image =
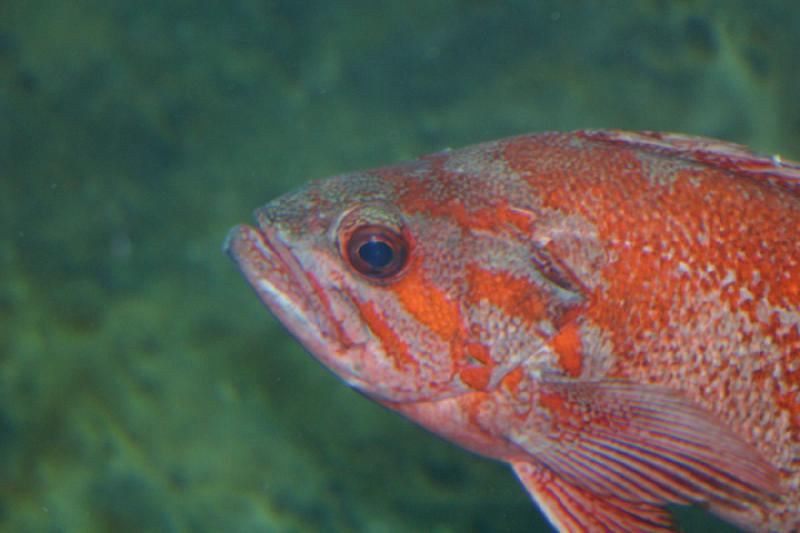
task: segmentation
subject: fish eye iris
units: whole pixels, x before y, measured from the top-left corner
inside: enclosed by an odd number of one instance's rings
[[[408,246],[406,239],[400,234],[391,228],[379,226],[363,226],[355,230],[349,237],[346,244],[346,257],[351,266],[362,275],[375,280],[387,280],[398,274],[407,262]]]

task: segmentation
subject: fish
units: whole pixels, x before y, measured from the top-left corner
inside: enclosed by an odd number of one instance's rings
[[[739,144],[676,133],[585,130],[523,135],[428,155],[408,162],[316,180],[255,210],[256,226],[240,225],[230,231],[224,246],[262,302],[313,356],[360,393],[465,449],[507,463],[553,527],[560,532],[672,532],[676,526],[666,506],[696,505],[748,531],[800,531],[800,164],[777,156],[761,155]]]

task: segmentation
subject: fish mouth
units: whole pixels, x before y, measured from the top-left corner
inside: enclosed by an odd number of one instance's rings
[[[236,262],[240,270],[260,299],[271,312],[307,350],[353,387],[361,389],[366,385],[347,361],[352,361],[352,354],[366,348],[366,339],[360,338],[364,332],[345,330],[335,318],[331,298],[339,299],[337,295],[327,296],[323,289],[315,279],[309,275],[291,249],[282,239],[277,229],[270,227],[254,228],[247,225],[239,225],[230,230],[222,249]],[[348,302],[336,301],[336,306],[340,307]]]

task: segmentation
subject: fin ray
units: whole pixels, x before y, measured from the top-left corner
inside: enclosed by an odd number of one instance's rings
[[[575,485],[555,475],[545,467],[531,463],[512,463],[517,476],[550,521],[559,531],[571,533],[582,533],[588,531],[601,531],[625,533],[661,533],[675,531],[669,513],[653,505],[639,502],[630,502],[613,497],[601,497],[581,487]]]
[[[783,158],[777,155],[770,156],[757,153],[742,145],[704,137],[675,133],[647,131],[631,132],[616,130],[593,130],[581,132],[582,137],[596,141],[629,146],[649,152],[682,159],[730,171],[774,183],[796,194],[800,193],[800,163]]]
[[[546,446],[539,441],[533,447],[527,435],[510,434],[509,439],[531,455],[532,462],[549,473],[548,483],[529,478],[526,486],[537,501],[541,499],[549,506],[548,516],[556,523],[572,524],[578,515],[581,521],[604,516],[637,524],[641,531],[664,530],[664,521],[658,507],[667,504],[707,503],[714,510],[723,514],[775,496],[779,491],[779,476],[777,470],[762,458],[756,450],[719,422],[714,416],[667,389],[618,381],[597,382],[544,382],[532,411],[541,413],[555,407],[557,417],[550,412]],[[515,463],[515,468],[523,481],[533,475]],[[583,519],[582,509],[593,506],[600,510]],[[595,500],[604,500],[607,504],[599,505]]]

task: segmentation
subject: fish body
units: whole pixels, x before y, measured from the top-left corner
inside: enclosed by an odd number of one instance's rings
[[[431,155],[397,165],[327,178],[277,199],[256,211],[258,227],[240,226],[231,231],[225,246],[261,299],[309,351],[349,385],[434,432],[470,450],[509,463],[541,510],[559,531],[671,531],[673,526],[664,504],[698,504],[739,526],[756,531],[800,531],[800,165],[774,157],[761,157],[740,146],[704,138],[648,132],[584,131],[526,135]]]

